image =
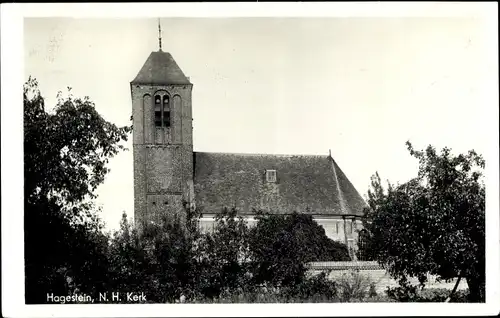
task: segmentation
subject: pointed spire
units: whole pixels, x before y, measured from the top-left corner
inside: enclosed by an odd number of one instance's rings
[[[159,51],[162,51],[162,45],[161,30],[160,18],[158,18],[158,25],[159,41]]]

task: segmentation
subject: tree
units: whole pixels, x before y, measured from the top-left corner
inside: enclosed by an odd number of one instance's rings
[[[26,303],[39,303],[47,301],[46,296],[49,291],[59,296],[77,290],[91,294],[105,290],[107,261],[106,254],[108,237],[102,232],[103,224],[97,216],[98,211],[91,201],[95,196],[94,191],[109,170],[107,166],[109,159],[125,148],[119,142],[126,141],[131,128],[127,127],[118,128],[101,117],[88,97],[84,99],[58,96],[58,102],[53,111],[48,113],[36,80],[30,77],[23,87],[24,117],[24,200]]]
[[[281,215],[259,214],[257,225],[250,230],[249,237],[250,254],[254,265],[253,274],[257,283],[269,283],[275,286],[289,286],[298,284],[305,279],[306,263],[316,261],[345,261],[350,259],[347,247],[343,244],[332,240],[327,237],[323,228],[313,220],[310,215],[294,213],[290,215]]]
[[[156,223],[144,224],[139,232],[128,220],[124,212],[120,225],[120,229],[114,233],[110,246],[110,275],[112,279],[112,289],[127,292],[144,291],[148,302],[160,303],[175,302],[183,295],[191,300],[199,294],[198,278],[200,271],[198,261],[198,247],[199,233],[194,221],[188,216],[187,220],[178,216],[165,216]],[[121,301],[126,303],[126,298]]]
[[[451,149],[445,147],[439,154],[431,144],[424,150],[416,151],[409,141],[406,144],[411,155],[419,161],[418,176],[404,184],[396,185],[388,184],[387,191],[383,188],[379,175],[375,174],[372,178],[372,188],[368,193],[367,221],[364,226],[371,238],[367,248],[372,256],[388,269],[392,275],[400,279],[402,284],[407,284],[407,277],[417,277],[422,285],[426,284],[426,274],[437,275],[440,279],[466,278],[472,302],[484,302],[485,270],[485,188],[482,178],[484,159],[473,150],[457,156],[451,155]]]
[[[108,272],[110,281],[110,290],[120,291],[121,293],[128,292],[135,292],[138,290],[146,290],[150,291],[146,287],[152,283],[147,274],[147,271],[150,261],[143,245],[140,240],[139,233],[127,218],[127,214],[123,212],[119,230],[115,232],[110,240],[109,248],[108,252],[109,266]],[[127,299],[120,299],[119,301],[125,302]],[[118,299],[106,299],[108,300],[116,301]],[[147,297],[152,297],[149,292]]]
[[[198,281],[198,285],[201,294],[209,298],[213,298],[218,296],[225,291],[233,291],[239,288],[242,289],[249,287],[248,274],[249,253],[248,236],[249,230],[245,221],[242,217],[237,217],[237,210],[234,208],[231,209],[225,208],[216,214],[214,230],[203,234],[199,245],[199,263],[200,269]]]
[[[23,94],[24,106],[24,144],[25,198],[29,203],[41,198],[52,198],[67,204],[78,203],[87,198],[95,198],[94,190],[104,181],[104,177],[110,171],[107,167],[110,158],[126,148],[120,143],[127,140],[131,127],[118,127],[102,118],[96,110],[93,102],[87,97],[82,99],[74,98],[71,94],[65,98],[58,94],[58,102],[52,113],[48,113],[45,109],[44,99],[39,91],[37,80],[30,78],[24,86]]]

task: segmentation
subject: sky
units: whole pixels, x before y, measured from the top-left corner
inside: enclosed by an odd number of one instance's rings
[[[491,130],[487,124],[496,110],[498,117],[497,83],[492,85],[492,71],[498,72],[497,55],[491,53],[492,38],[489,26],[483,19],[470,17],[425,17],[231,18],[176,18],[162,17],[163,51],[169,51],[193,84],[194,151],[289,154],[331,154],[363,198],[369,189],[370,177],[376,172],[393,183],[404,182],[417,174],[418,162],[410,156],[404,143],[408,140],[421,149],[431,144],[439,148],[446,146],[459,153],[473,149],[485,155],[491,145]],[[37,78],[47,105],[55,105],[57,92],[71,87],[74,96],[89,96],[105,119],[120,126],[129,125],[132,107],[129,85],[151,52],[158,50],[158,27],[156,18],[81,18],[26,18],[24,22],[24,81],[30,76]],[[133,165],[131,137],[127,144],[130,150],[119,154],[108,164],[111,171],[98,190],[98,202],[103,208],[101,216],[109,229],[117,228],[123,211],[133,216]]]

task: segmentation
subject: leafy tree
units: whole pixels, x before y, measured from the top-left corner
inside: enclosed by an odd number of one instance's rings
[[[341,243],[333,241],[327,237],[323,228],[314,221],[310,215],[294,213],[290,215],[281,215],[259,214],[257,225],[250,230],[249,237],[250,254],[254,266],[253,270],[254,278],[257,283],[269,283],[275,286],[287,286],[296,285],[305,279],[306,263],[316,261],[343,261],[350,260],[347,246]]]
[[[419,171],[417,177],[401,185],[388,184],[387,191],[383,188],[379,175],[372,176],[372,188],[368,193],[368,203],[366,228],[370,235],[369,252],[406,286],[408,277],[418,277],[421,284],[425,284],[427,273],[435,275],[442,279],[465,278],[469,286],[471,301],[478,302],[484,301],[485,272],[485,187],[482,181],[482,171],[484,167],[484,159],[474,151],[454,156],[449,148],[443,148],[439,154],[432,145],[421,151],[415,150],[409,141],[407,145],[410,154],[419,161]]]
[[[200,242],[199,257],[199,263],[200,269],[198,281],[198,286],[200,289],[200,293],[209,298],[213,298],[219,296],[223,291],[241,289],[248,287],[248,269],[249,257],[248,234],[249,230],[245,221],[242,217],[237,217],[237,212],[235,208],[231,209],[225,208],[215,216],[215,224],[213,232],[207,232],[203,234]]]
[[[61,199],[65,204],[81,202],[83,199],[96,197],[94,191],[104,180],[106,174],[109,170],[106,166],[110,158],[125,148],[120,142],[127,140],[131,127],[118,127],[102,118],[96,110],[93,102],[87,97],[82,99],[74,98],[71,94],[64,99],[59,93],[57,105],[52,113],[46,112],[44,99],[39,91],[37,81],[30,77],[24,86],[23,94],[24,106],[24,153],[25,175],[25,198],[29,202],[45,197]]]
[[[79,290],[91,294],[104,289],[107,264],[106,252],[108,238],[102,232],[103,225],[97,216],[97,210],[91,200],[95,196],[94,189],[103,182],[105,174],[109,171],[107,167],[108,160],[124,148],[119,142],[126,140],[131,127],[119,128],[103,119],[97,112],[88,97],[84,99],[58,96],[58,101],[53,111],[48,112],[36,80],[30,77],[23,87],[24,119],[24,193],[26,303],[46,303],[46,294],[51,291],[59,295]]]
[[[199,268],[197,260],[199,234],[197,228],[190,226],[185,226],[186,219],[178,217],[164,217],[155,224],[144,224],[140,231],[128,221],[125,212],[120,223],[120,228],[114,235],[110,245],[110,260],[112,283],[113,289],[125,292],[144,291],[148,302],[160,303],[177,301],[182,296],[193,298],[198,295],[197,279],[199,275]],[[193,223],[188,219],[188,225]],[[123,298],[121,302],[127,302]]]
[[[135,292],[139,290],[144,290],[150,281],[149,280],[146,272],[150,262],[140,240],[139,234],[131,222],[127,218],[127,214],[123,212],[119,230],[115,232],[113,236],[110,240],[110,244],[108,252],[108,256],[110,267],[108,271],[111,282],[109,290],[124,292]]]

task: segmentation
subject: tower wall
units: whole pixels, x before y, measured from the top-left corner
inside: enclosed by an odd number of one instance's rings
[[[157,223],[165,216],[169,217],[175,215],[184,216],[184,202],[188,202],[192,199],[190,194],[193,181],[193,158],[191,94],[192,85],[143,85],[131,84],[133,112],[134,199],[135,221],[140,228],[144,223],[153,222]],[[154,112],[154,96],[159,93],[169,95],[171,103],[171,123],[169,128],[155,127]]]

